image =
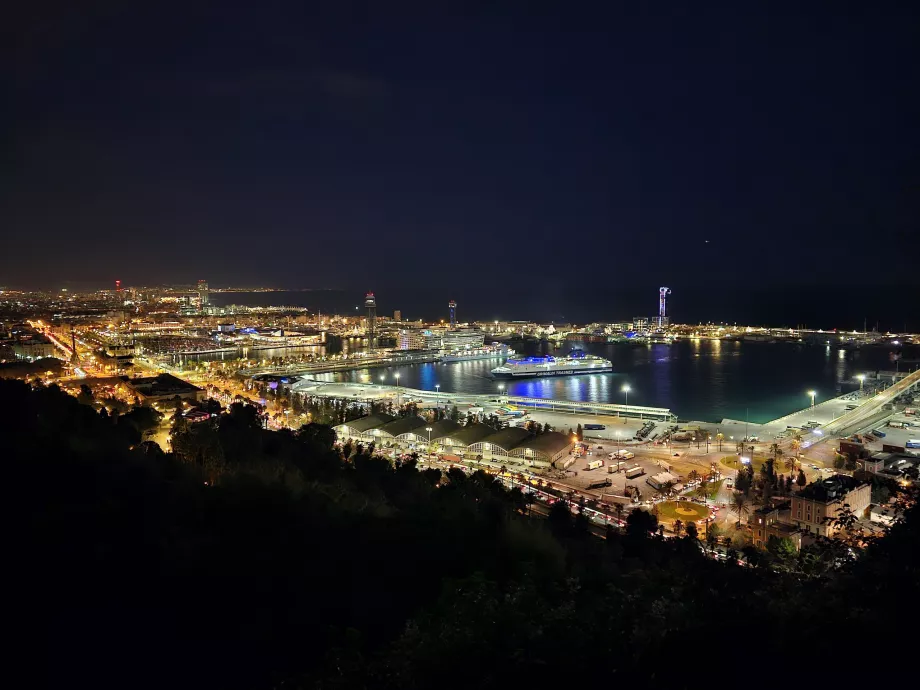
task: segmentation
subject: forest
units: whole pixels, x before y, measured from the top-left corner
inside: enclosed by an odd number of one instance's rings
[[[897,661],[883,650],[906,650],[918,609],[918,508],[911,507],[885,536],[861,551],[829,550],[784,563],[781,554],[741,565],[707,560],[694,537],[661,538],[652,515],[636,511],[622,531],[610,528],[603,539],[590,533],[586,520],[559,502],[547,518],[530,516],[526,499],[483,472],[417,470],[414,462],[392,464],[360,446],[345,459],[330,427],[313,422],[296,431],[266,431],[256,409],[237,403],[194,431],[176,422],[173,454],[141,439],[146,413],[104,414],[57,389],[0,379],[0,427],[7,464],[10,531],[7,628],[13,641],[12,663],[32,687],[361,688],[441,688],[578,687],[687,688],[723,684],[881,683],[891,679],[883,665]]]

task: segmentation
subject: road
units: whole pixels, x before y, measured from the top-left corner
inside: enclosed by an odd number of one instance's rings
[[[857,408],[846,413],[829,424],[826,428],[828,432],[840,435],[851,433],[874,422],[876,418],[882,416],[887,412],[882,408],[887,404],[893,403],[894,399],[916,386],[920,381],[920,368],[918,370],[901,379],[885,390],[865,402]]]

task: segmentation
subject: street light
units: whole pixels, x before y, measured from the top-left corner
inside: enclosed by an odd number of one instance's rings
[[[431,449],[431,436],[432,428],[430,427],[425,427],[425,429],[428,433],[428,437],[427,456],[430,463]]]
[[[437,393],[437,398],[436,407],[439,411],[440,407],[440,403],[439,400],[440,400],[439,396],[440,384],[436,384],[435,386]]]
[[[401,402],[399,384],[400,374],[397,372],[395,376],[397,392],[397,408],[401,407]]]
[[[624,384],[621,389],[622,393],[623,391],[625,395],[625,404],[628,408],[628,393],[629,393],[631,389],[629,385],[628,384]]]
[[[813,409],[815,407],[815,403],[816,391],[812,390],[811,390],[806,393],[811,397],[811,405]]]
[[[864,382],[866,377],[865,374],[860,374],[855,377],[859,380],[860,384],[860,391],[864,390],[863,389]]]
[[[500,396],[499,402],[501,402],[501,399],[503,395],[504,388],[504,384],[499,384],[499,388]]]

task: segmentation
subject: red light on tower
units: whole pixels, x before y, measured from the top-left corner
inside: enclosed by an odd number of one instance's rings
[[[117,292],[121,292],[121,282],[120,280],[116,280],[115,282],[116,290]]]

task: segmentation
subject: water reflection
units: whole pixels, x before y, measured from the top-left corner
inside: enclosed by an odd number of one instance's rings
[[[493,380],[489,374],[499,360],[483,360],[444,364],[424,364],[398,367],[401,385],[433,391],[440,384],[442,393],[463,393],[498,394],[501,384],[509,394],[529,397],[623,403],[622,384],[630,384],[629,403],[669,408],[685,419],[719,420],[727,418],[744,420],[748,409],[750,422],[764,422],[805,406],[808,401],[803,391],[815,389],[823,400],[835,390],[849,390],[841,384],[851,377],[853,363],[846,353],[829,355],[824,345],[812,347],[787,344],[724,342],[702,340],[650,346],[585,344],[585,350],[612,360],[615,373],[502,381]],[[368,382],[395,384],[395,368],[317,375],[320,380]],[[858,355],[861,371],[886,366],[884,351],[880,360],[872,350]]]

